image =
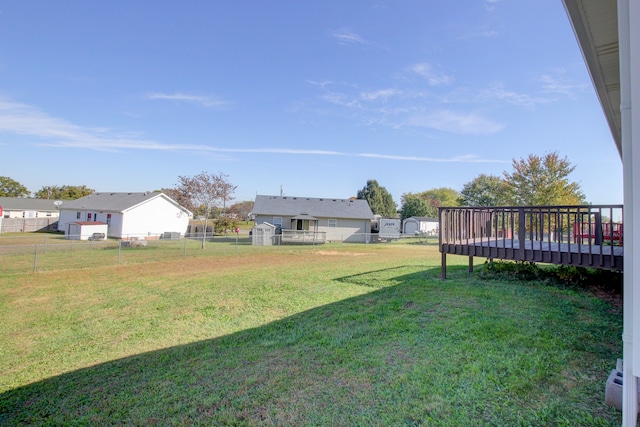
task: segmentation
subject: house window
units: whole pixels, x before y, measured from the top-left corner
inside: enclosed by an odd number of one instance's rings
[[[81,212],[77,212],[76,219],[80,219],[81,217]]]
[[[328,227],[337,227],[337,219],[328,219]]]
[[[282,217],[274,217],[273,220],[273,225],[282,227]]]
[[[109,227],[111,223],[111,214],[107,214],[107,218],[106,222]]]
[[[91,213],[87,213],[87,221],[91,221],[92,215]]]

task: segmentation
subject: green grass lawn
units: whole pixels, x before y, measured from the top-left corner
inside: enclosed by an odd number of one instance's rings
[[[397,243],[373,245],[328,245],[224,256],[211,256],[33,273],[0,274],[0,425],[179,425],[484,426],[619,426],[621,415],[604,404],[605,379],[621,354],[621,311],[584,291],[524,283],[484,281],[466,273],[467,258],[449,257],[448,280],[441,281],[437,245]]]

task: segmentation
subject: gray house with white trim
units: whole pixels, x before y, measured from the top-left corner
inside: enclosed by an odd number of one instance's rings
[[[275,225],[282,234],[283,243],[295,243],[293,238],[310,235],[322,241],[370,242],[371,222],[373,214],[366,200],[360,200],[328,198],[319,198],[257,195],[255,201],[252,215],[256,224],[269,223]]]

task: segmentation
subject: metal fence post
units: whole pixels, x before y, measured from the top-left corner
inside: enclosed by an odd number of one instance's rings
[[[37,270],[37,258],[38,250],[38,246],[36,243],[35,248],[34,255],[33,272],[36,272]]]
[[[183,257],[186,258],[187,254],[187,237],[185,233],[184,240],[184,246]]]

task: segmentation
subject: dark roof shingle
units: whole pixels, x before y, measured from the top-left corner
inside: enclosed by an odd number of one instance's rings
[[[358,219],[373,219],[373,214],[366,200],[358,199],[354,200],[348,199],[320,198],[297,197],[283,196],[267,196],[257,195],[255,201],[253,211],[254,215],[295,216],[304,214],[316,217],[333,218]]]

